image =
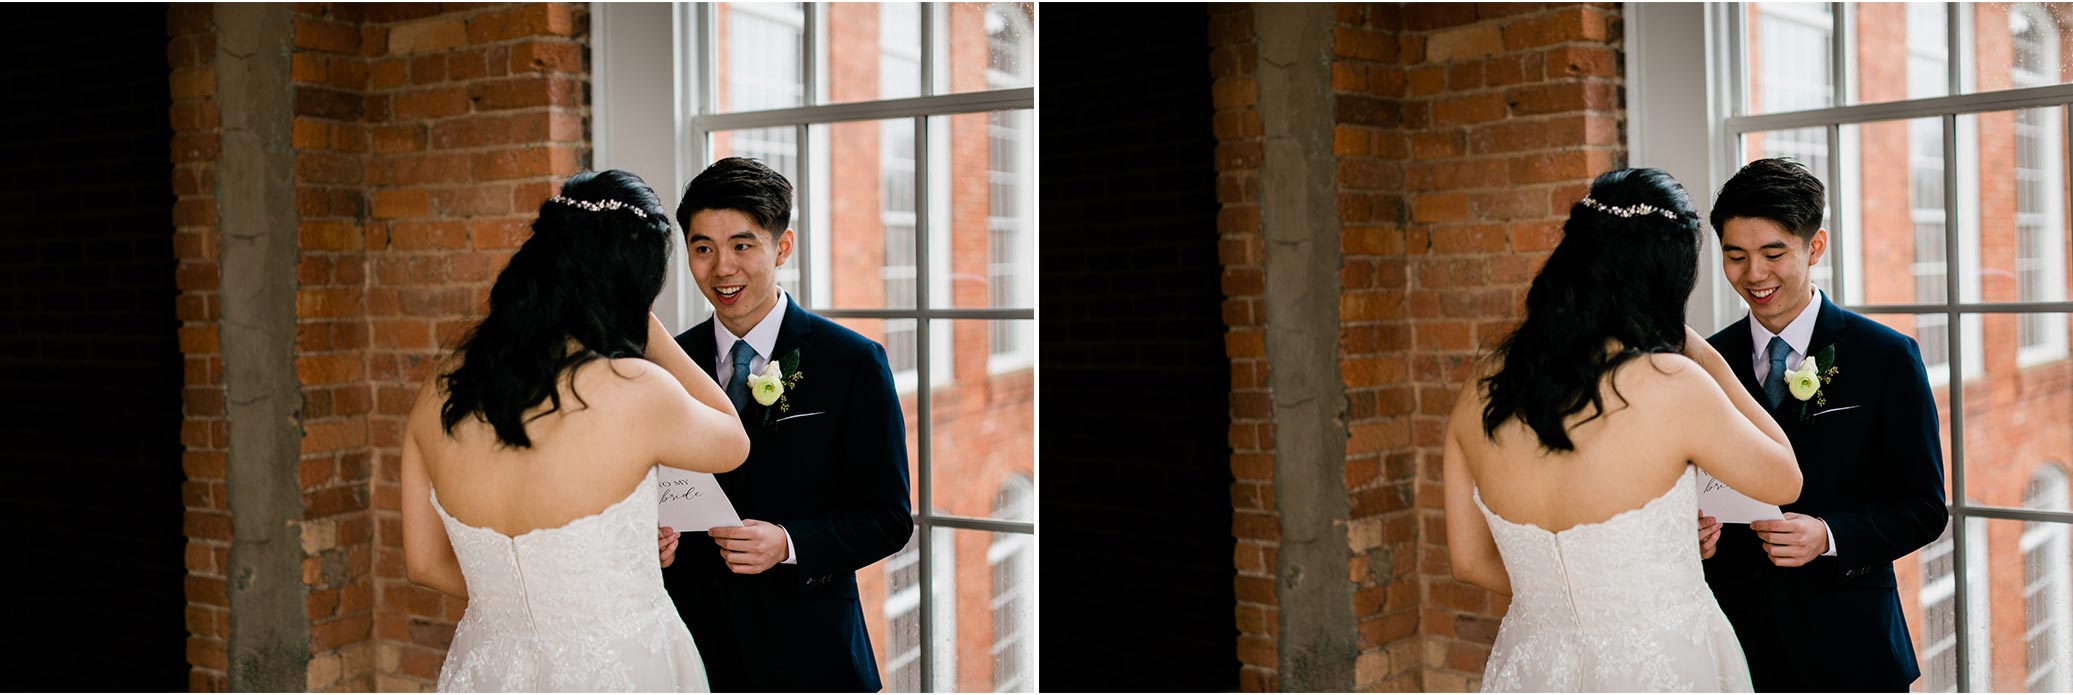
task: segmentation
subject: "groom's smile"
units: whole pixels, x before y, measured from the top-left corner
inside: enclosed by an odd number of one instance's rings
[[[700,291],[712,305],[718,320],[736,335],[744,335],[761,321],[782,299],[776,283],[776,270],[788,259],[793,247],[795,233],[788,229],[775,233],[759,228],[747,214],[733,209],[711,209],[698,212],[690,218],[687,231],[689,265]]]
[[[1755,320],[1775,333],[1799,315],[1813,301],[1811,270],[1826,250],[1827,230],[1817,230],[1811,239],[1803,240],[1773,220],[1757,217],[1735,217],[1726,221],[1721,231],[1722,259],[1726,277],[1748,305]]]

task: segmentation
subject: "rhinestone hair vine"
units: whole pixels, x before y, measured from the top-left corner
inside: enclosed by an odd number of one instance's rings
[[[612,198],[597,202],[581,201],[559,196],[547,199],[547,202],[565,205],[592,212],[623,209],[631,212],[640,218],[646,219],[648,215],[638,207],[627,205]]]
[[[1630,218],[1636,215],[1659,215],[1671,220],[1678,220],[1678,214],[1670,210],[1658,208],[1645,203],[1638,203],[1630,206],[1620,207],[1608,206],[1588,196],[1578,201],[1581,205],[1607,214],[1623,218]]]

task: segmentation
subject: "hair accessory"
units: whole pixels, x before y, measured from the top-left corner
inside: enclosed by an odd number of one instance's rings
[[[597,202],[581,201],[559,196],[549,198],[546,202],[561,204],[592,212],[623,209],[631,212],[642,219],[646,219],[648,215],[638,207],[627,205],[612,198]]]
[[[1640,203],[1624,207],[1618,207],[1608,206],[1589,197],[1585,197],[1579,201],[1581,205],[1604,213],[1624,218],[1630,218],[1636,215],[1661,215],[1667,219],[1676,220],[1679,216],[1674,211],[1658,208],[1645,203]]]

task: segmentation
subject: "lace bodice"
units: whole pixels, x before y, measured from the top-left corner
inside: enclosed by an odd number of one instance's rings
[[[1556,534],[1535,525],[1510,522],[1488,509],[1477,492],[1474,498],[1490,528],[1505,565],[1513,593],[1485,674],[1485,690],[1572,690],[1715,691],[1749,688],[1741,651],[1704,578],[1697,542],[1697,490],[1693,468],[1689,466],[1671,488],[1653,500],[1600,522],[1577,525]]]
[[[534,530],[514,537],[457,520],[439,504],[436,489],[431,496],[464,574],[470,599],[439,679],[439,690],[570,690],[607,691],[704,689],[703,671],[690,637],[663,586],[655,539],[658,510],[656,473],[653,468],[629,496],[599,512],[554,528]]]

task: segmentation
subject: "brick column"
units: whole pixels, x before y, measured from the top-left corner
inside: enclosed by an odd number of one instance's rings
[[[1279,632],[1279,608],[1273,574],[1281,537],[1274,493],[1274,434],[1265,350],[1264,241],[1260,226],[1260,169],[1264,156],[1264,131],[1257,105],[1259,91],[1254,78],[1259,55],[1253,29],[1253,6],[1248,4],[1211,5],[1209,29],[1216,145],[1217,197],[1223,208],[1218,214],[1219,256],[1225,268],[1223,278],[1226,355],[1231,359],[1231,459],[1236,607],[1241,689],[1252,692],[1278,691],[1278,661],[1275,640]]]
[[[172,105],[168,115],[174,135],[170,144],[175,200],[172,211],[176,268],[176,318],[180,321],[179,346],[184,362],[182,447],[184,521],[187,605],[185,609],[190,689],[197,691],[227,691],[229,612],[227,583],[231,529],[227,484],[228,425],[222,380],[223,362],[217,329],[220,316],[218,249],[221,237],[216,223],[215,164],[220,152],[221,117],[216,100],[214,7],[208,4],[173,4],[167,12],[168,51]]]

